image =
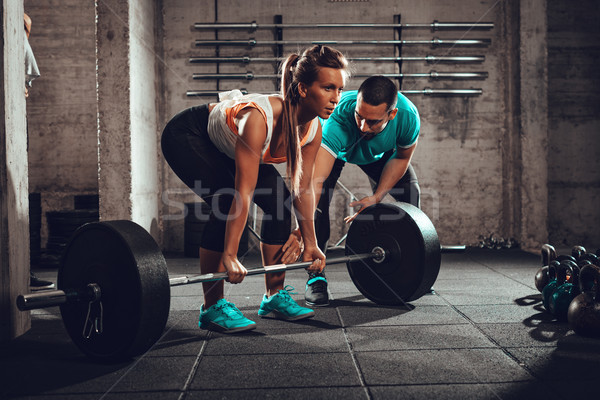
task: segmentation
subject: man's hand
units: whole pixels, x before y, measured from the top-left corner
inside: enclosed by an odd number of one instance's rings
[[[345,223],[351,223],[358,215],[361,212],[366,208],[377,203],[377,200],[375,196],[368,196],[366,197],[361,199],[357,201],[352,202],[348,205],[351,207],[360,207],[355,214],[345,217],[344,220]]]
[[[281,263],[288,264],[297,261],[299,257],[303,251],[303,243],[301,235],[298,229],[291,233],[288,239],[282,248],[282,252]]]

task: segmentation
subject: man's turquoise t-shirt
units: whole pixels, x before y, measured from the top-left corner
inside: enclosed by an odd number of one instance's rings
[[[345,92],[329,119],[320,121],[323,125],[321,146],[336,158],[353,164],[362,165],[372,163],[380,159],[386,151],[394,149],[411,147],[417,140],[420,129],[420,120],[418,112],[414,104],[399,92],[397,105],[398,111],[394,119],[388,122],[384,130],[369,140],[364,139],[361,135],[355,119],[355,110],[357,99],[357,91]]]

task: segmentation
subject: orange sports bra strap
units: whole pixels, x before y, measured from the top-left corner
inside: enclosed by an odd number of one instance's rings
[[[239,134],[238,129],[235,123],[235,119],[240,111],[246,108],[254,108],[258,110],[262,115],[265,121],[265,125],[267,122],[267,117],[265,111],[254,102],[249,102],[247,103],[241,103],[229,108],[226,108],[225,112],[226,114],[226,122],[231,131],[235,133],[236,135]]]

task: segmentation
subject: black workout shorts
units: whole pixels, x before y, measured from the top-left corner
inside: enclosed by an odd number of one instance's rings
[[[179,113],[168,122],[162,134],[161,144],[164,156],[169,165],[181,180],[211,207],[211,213],[201,240],[201,248],[222,252],[224,248],[224,242],[226,223],[233,198],[235,183],[235,161],[219,151],[211,141],[207,131],[209,110],[207,104],[187,109]],[[291,229],[291,196],[284,180],[274,166],[269,164],[261,164],[253,200],[263,212],[261,231],[261,241],[267,244],[284,244],[288,239]]]

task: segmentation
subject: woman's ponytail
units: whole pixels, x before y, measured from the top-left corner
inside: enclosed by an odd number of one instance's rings
[[[302,172],[302,159],[300,141],[300,135],[298,131],[297,112],[300,99],[298,84],[302,83],[308,87],[312,85],[318,78],[320,68],[331,68],[340,69],[348,73],[348,62],[342,53],[328,46],[316,45],[304,51],[302,55],[292,54],[283,62],[282,69],[281,91],[284,101],[282,130],[285,130],[284,141],[287,153],[287,171],[290,181],[291,190],[293,194],[298,194]]]
[[[287,164],[287,171],[290,181],[291,190],[293,194],[297,194],[299,189],[300,180],[302,172],[302,162],[300,140],[300,136],[298,132],[297,114],[297,110],[299,98],[298,87],[298,82],[295,78],[295,71],[300,55],[293,53],[283,62],[282,69],[281,91],[284,99],[283,108],[283,127],[282,131],[286,131],[283,138],[286,150]]]

